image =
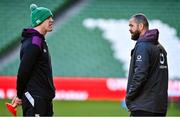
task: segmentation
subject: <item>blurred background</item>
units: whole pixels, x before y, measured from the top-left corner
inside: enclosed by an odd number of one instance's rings
[[[1,28],[0,35],[0,116],[6,116],[11,115],[5,107],[4,103],[9,101],[14,97],[16,93],[15,89],[16,77],[19,64],[19,50],[21,38],[21,33],[23,28],[31,27],[30,12],[29,6],[33,3],[38,6],[42,6],[51,9],[54,15],[54,30],[47,35],[46,38],[51,56],[52,62],[54,79],[57,91],[54,103],[54,116],[128,116],[129,113],[125,106],[124,101],[130,57],[130,52],[135,43],[130,38],[128,23],[128,19],[133,15],[137,13],[144,13],[149,20],[150,28],[158,28],[160,32],[159,40],[166,49],[168,54],[169,72],[170,79],[169,84],[169,99],[168,116],[180,116],[180,71],[180,55],[177,54],[180,50],[180,0],[150,0],[146,1],[142,0],[62,0],[48,0],[44,1],[40,0],[15,0],[11,1],[5,0],[0,0],[0,24]],[[21,108],[20,106],[18,109],[18,115],[22,115]]]

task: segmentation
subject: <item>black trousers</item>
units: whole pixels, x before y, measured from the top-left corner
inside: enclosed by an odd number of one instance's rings
[[[154,113],[140,110],[136,110],[138,111],[132,111],[130,115],[130,117],[140,117],[145,116],[143,117],[149,116],[150,117],[154,116],[165,117],[166,115],[166,113]]]
[[[49,117],[53,116],[53,107],[52,100],[48,100],[43,98],[38,97],[34,97],[34,106],[32,106],[32,105],[29,101],[24,95],[22,99],[22,104],[23,116],[37,116],[35,117],[42,116],[49,116],[47,117],[51,116]]]

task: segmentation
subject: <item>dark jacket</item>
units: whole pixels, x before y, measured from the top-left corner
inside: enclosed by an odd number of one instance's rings
[[[22,33],[22,36],[23,38],[21,42],[22,44],[20,52],[20,64],[17,77],[17,95],[20,99],[27,90],[32,96],[36,96],[48,99],[53,99],[55,95],[55,90],[53,82],[52,70],[50,56],[48,50],[47,44],[46,44],[44,36],[40,34],[40,33],[33,29],[24,29]]]
[[[131,60],[129,72],[127,89],[126,98],[126,102],[127,106],[130,111],[140,110],[157,113],[166,113],[167,109],[167,102],[168,96],[167,92],[168,86],[168,71],[167,58],[167,54],[164,48],[160,45],[158,41],[158,37],[159,33],[157,29],[153,29],[155,30],[148,30],[143,36],[138,39],[134,48],[131,52]]]

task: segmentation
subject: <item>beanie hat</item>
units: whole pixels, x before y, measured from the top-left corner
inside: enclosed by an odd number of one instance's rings
[[[31,4],[30,7],[31,12],[31,16],[32,26],[35,27],[39,25],[47,19],[48,17],[53,16],[52,12],[47,8],[43,7],[39,7],[35,4]]]

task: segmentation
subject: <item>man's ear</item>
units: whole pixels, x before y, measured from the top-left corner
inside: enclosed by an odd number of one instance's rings
[[[143,23],[139,23],[139,29],[141,32],[144,28],[144,27]]]

